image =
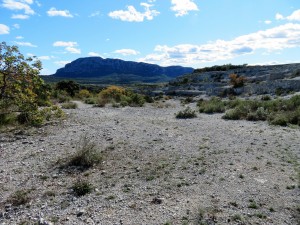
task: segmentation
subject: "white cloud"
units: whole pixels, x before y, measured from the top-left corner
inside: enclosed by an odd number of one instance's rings
[[[77,42],[72,42],[56,41],[58,42],[54,42],[53,45],[55,47],[65,47],[65,50],[70,53],[75,54],[81,54],[81,50],[75,47],[79,45],[78,44]]]
[[[24,37],[22,36],[17,36],[16,39],[21,40],[19,39],[24,39]]]
[[[58,61],[54,62],[54,63],[60,66],[64,66],[72,61]]]
[[[13,19],[24,19],[22,20],[26,19],[29,19],[29,15],[23,14],[14,14],[10,17]]]
[[[280,26],[250,34],[241,36],[229,41],[221,40],[216,40],[216,41],[201,45],[184,44],[171,47],[164,45],[157,45],[153,51],[157,52],[149,55],[139,60],[142,61],[161,64],[162,65],[173,65],[177,64],[186,65],[194,65],[206,62],[215,62],[221,60],[228,60],[242,55],[254,53],[257,50],[265,50],[270,52],[290,48],[300,47],[300,24],[288,23]]]
[[[43,5],[39,2],[39,1],[35,1],[35,2],[39,8],[40,7]]]
[[[88,56],[95,57],[100,57],[102,56],[98,53],[94,52],[90,52],[89,51]]]
[[[151,5],[147,3],[141,3],[140,5],[144,7],[145,11],[143,12],[138,12],[135,8],[134,6],[129,6],[128,5],[127,10],[119,10],[111,12],[108,15],[112,18],[114,19],[118,19],[123,21],[134,22],[142,22],[146,19],[148,20],[152,20],[153,18],[159,14],[159,12],[155,10],[151,10],[152,5]]]
[[[41,60],[50,60],[54,58],[53,56],[39,56],[38,59]]]
[[[176,17],[181,16],[187,15],[189,11],[197,11],[199,10],[197,5],[192,1],[194,0],[171,0],[172,5],[171,10],[176,12]]]
[[[66,47],[65,50],[66,50],[70,53],[75,54],[81,54],[81,50],[77,48],[73,47]]]
[[[275,17],[277,21],[278,20],[283,20],[284,18],[284,16],[278,13],[277,13]]]
[[[288,20],[293,21],[300,21],[300,9],[295,11],[291,14],[291,15],[287,17]]]
[[[20,25],[19,24],[15,24],[12,26],[16,29],[20,29]]]
[[[12,10],[17,11],[24,10],[24,13],[28,15],[34,15],[35,13],[33,9],[31,9],[30,4],[31,4],[34,2],[30,0],[3,0],[2,7]]]
[[[289,16],[285,17],[282,15],[278,13],[276,14],[275,18],[278,20],[283,20],[296,21],[300,21],[300,9],[299,9],[295,11]]]
[[[7,25],[1,24],[0,25],[0,35],[3,34],[9,34],[10,30],[10,29]]]
[[[114,51],[114,53],[120,54],[124,56],[133,55],[137,55],[141,53],[137,51],[132,49],[122,49]]]
[[[36,47],[38,46],[31,44],[33,43],[27,42],[15,42],[16,44],[20,46],[31,47]]]
[[[53,46],[56,47],[71,47],[78,46],[77,42],[67,42],[61,41],[57,41],[53,43]]]
[[[89,17],[96,17],[101,15],[101,12],[100,11],[96,11],[96,12],[90,14]]]
[[[269,20],[267,20],[263,22],[266,24],[271,24],[273,22]]]
[[[51,9],[47,11],[48,16],[54,17],[55,16],[59,16],[72,18],[74,16],[68,11],[70,10],[57,10],[56,8],[52,7],[53,8],[49,8]]]

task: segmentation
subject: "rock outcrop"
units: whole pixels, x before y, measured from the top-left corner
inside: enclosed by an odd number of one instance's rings
[[[243,94],[247,95],[264,94],[277,94],[291,92],[296,92],[300,91],[300,63],[296,64],[275,65],[269,66],[244,66],[240,68],[221,71],[197,72],[197,70],[193,73],[187,75],[181,76],[170,82],[169,86],[163,90],[165,92],[169,94],[190,95],[198,95],[202,94],[223,96],[229,94]],[[236,74],[237,76],[245,78],[245,84],[241,87],[234,89],[230,83],[230,74]]]
[[[194,68],[187,67],[175,66],[163,67],[153,64],[138,62],[126,61],[118,59],[104,59],[100,57],[89,57],[85,58],[80,58],[70,63],[66,64],[64,68],[58,69],[56,73],[53,75],[54,77],[73,78],[82,78],[86,79],[91,78],[101,78],[106,77],[109,79],[113,78],[117,81],[121,79],[123,82],[140,81],[146,81],[148,80],[153,82],[158,81],[166,81],[181,75],[193,72]]]

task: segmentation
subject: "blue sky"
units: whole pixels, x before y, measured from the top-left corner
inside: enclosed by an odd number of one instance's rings
[[[300,62],[300,0],[137,0],[38,0],[0,0],[0,41],[4,41],[11,45],[17,45],[22,53],[27,56],[35,55],[40,58],[43,63],[43,69],[42,74],[46,75],[55,73],[56,69],[63,67],[66,63],[81,57],[98,56],[105,58],[119,58],[124,60],[139,61],[157,64],[164,66],[171,65],[191,66],[195,68],[229,63],[236,64],[276,64]]]

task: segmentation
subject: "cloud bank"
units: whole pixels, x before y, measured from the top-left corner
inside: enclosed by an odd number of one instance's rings
[[[108,14],[111,18],[116,19],[118,19],[122,21],[133,22],[142,22],[145,20],[151,20],[156,16],[160,13],[159,12],[155,10],[151,10],[152,5],[147,3],[141,3],[140,5],[144,7],[145,11],[143,12],[138,12],[135,8],[134,6],[129,6],[128,5],[127,10],[121,10],[113,11]]]
[[[276,50],[280,50],[288,48],[300,47],[300,24],[288,23],[287,24],[272,28],[241,36],[229,41],[222,40],[218,40],[201,45],[183,44],[171,47],[166,45],[157,45],[154,50],[156,53],[147,55],[146,57],[140,59],[140,61],[169,65],[180,64],[191,65],[208,62],[213,62],[221,60],[226,60],[246,54],[251,54],[258,50],[272,51]]]

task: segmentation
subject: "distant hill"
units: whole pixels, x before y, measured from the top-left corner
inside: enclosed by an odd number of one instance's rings
[[[93,80],[94,82],[123,84],[129,83],[148,82],[150,83],[161,82],[171,81],[170,80],[182,75],[193,72],[195,70],[190,67],[173,66],[163,67],[153,64],[144,63],[140,62],[126,61],[118,59],[104,59],[100,57],[89,57],[85,58],[79,58],[72,62],[65,65],[65,67],[58,69],[55,74],[51,76],[55,79],[58,78],[72,79],[84,81]]]

